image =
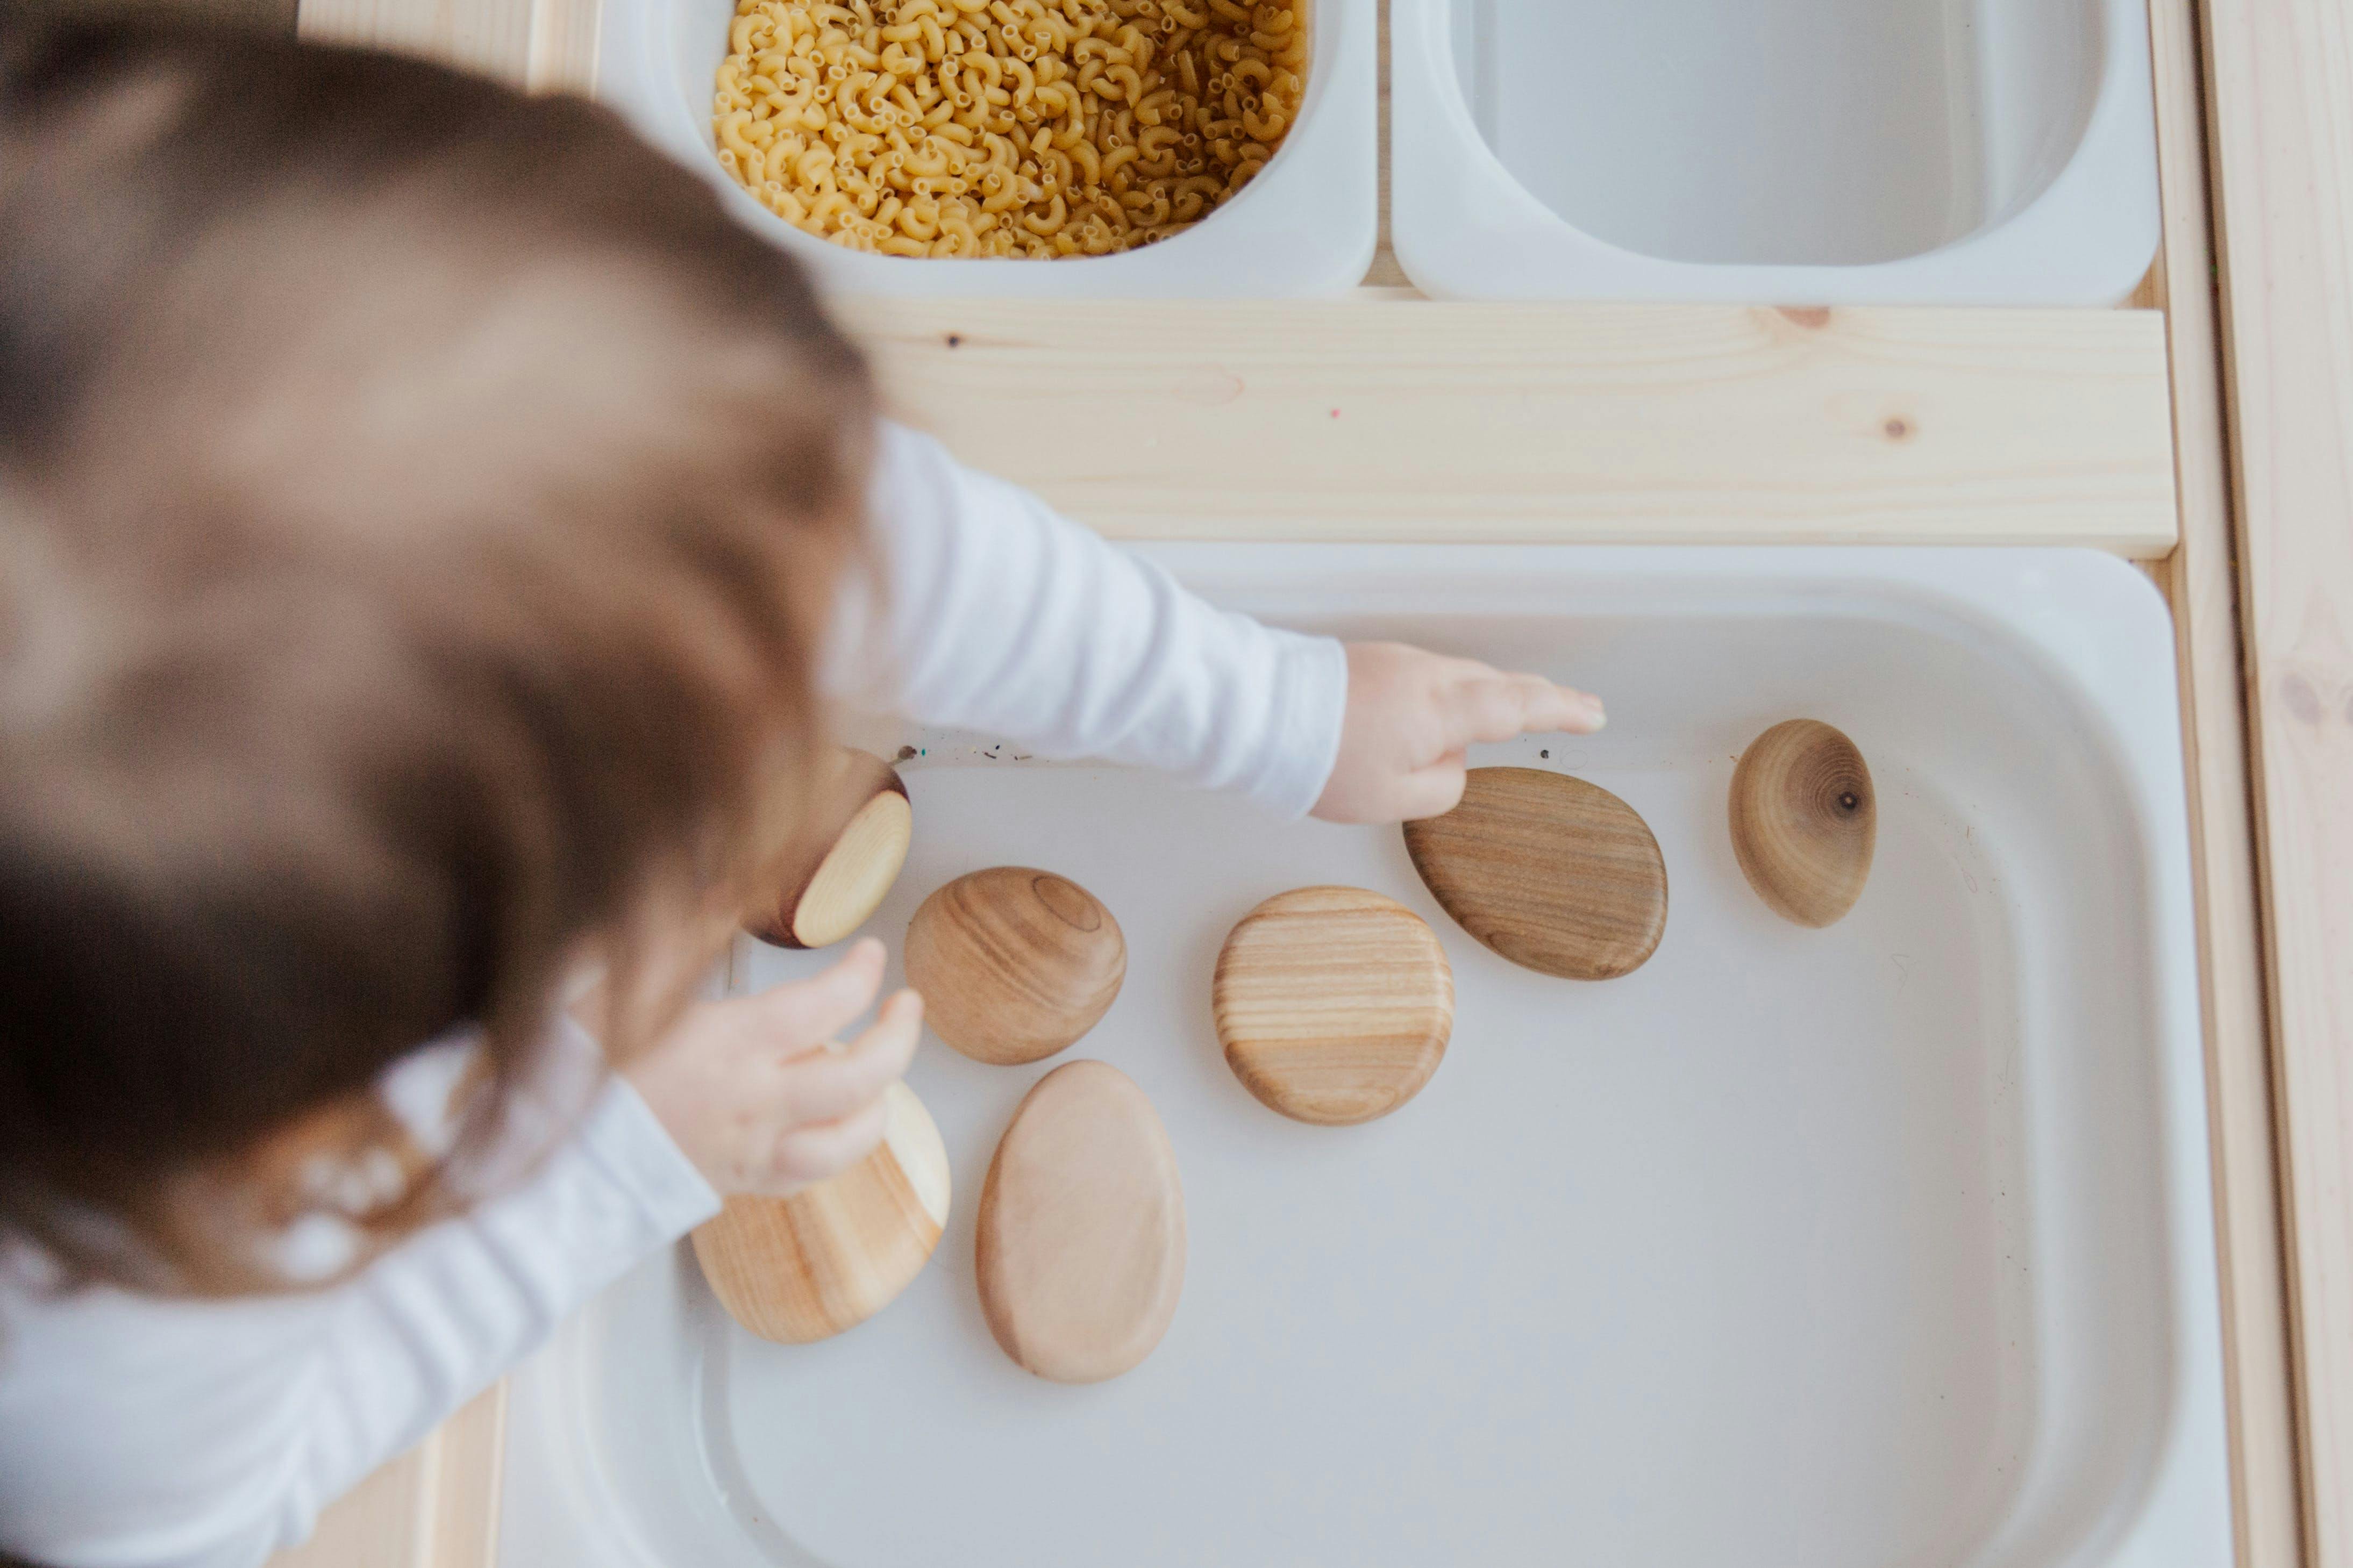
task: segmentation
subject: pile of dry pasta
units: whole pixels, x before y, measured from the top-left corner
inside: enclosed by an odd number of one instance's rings
[[[1116,253],[1185,230],[1234,194],[1266,164],[1299,112],[1308,54],[1303,0],[1248,6],[1234,0],[741,0],[715,91],[714,127],[721,162],[767,207],[805,230],[854,248],[905,256],[1049,258]]]

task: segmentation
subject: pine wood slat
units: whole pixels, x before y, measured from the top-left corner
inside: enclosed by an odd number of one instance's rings
[[[2206,0],[2206,42],[2243,607],[2257,773],[2256,805],[2269,925],[2269,983],[2299,1373],[2308,1560],[2318,1568],[2353,1568],[2353,12],[2339,0]]]
[[[910,300],[848,301],[844,311],[875,353],[892,406],[972,461],[1031,487],[1072,515],[1118,537],[1234,538],[1280,531],[1306,538],[2085,544],[2136,556],[2167,554],[2177,538],[2163,320],[2155,311],[1976,310],[1326,301],[1063,301]]]
[[[2291,1568],[2302,1559],[2302,1525],[2292,1361],[2249,775],[2249,761],[2209,188],[2202,62],[2196,0],[2153,0],[2150,13],[2165,229],[2162,258],[2153,282],[2168,323],[2181,544],[2161,571],[2176,617],[2200,929],[2211,1128],[2239,1563],[2247,1568]]]

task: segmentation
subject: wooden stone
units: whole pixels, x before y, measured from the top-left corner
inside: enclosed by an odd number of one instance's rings
[[[1648,960],[1664,933],[1669,889],[1663,858],[1647,824],[1623,801],[1595,784],[1564,774],[1516,766],[1472,769],[1461,803],[1443,816],[1405,824],[1405,843],[1415,867],[1440,905],[1472,936],[1514,963],[1565,978],[1600,980],[1627,974]]]
[[[1187,1247],[1183,1194],[1172,1146],[1157,1114],[1140,1089],[1121,1071],[1101,1061],[1081,1060],[1058,1068],[1034,1086],[1014,1114],[988,1170],[977,1213],[976,1268],[981,1306],[994,1336],[1009,1358],[1040,1377],[1061,1383],[1093,1383],[1122,1374],[1156,1348],[1173,1317],[1182,1289]]]
[[[1092,1028],[1115,999],[1124,977],[1126,952],[1123,933],[1110,911],[1086,889],[1052,873],[1028,868],[1000,867],[970,873],[938,889],[919,907],[909,926],[904,953],[906,982],[923,995],[927,1022],[942,1040],[968,1057],[995,1065],[1034,1062],[1067,1047]]]
[[[1813,720],[1794,720],[1774,726],[1751,743],[1737,763],[1729,795],[1730,832],[1736,856],[1750,885],[1768,906],[1793,922],[1820,929],[1840,921],[1860,897],[1868,878],[1875,847],[1875,799],[1868,767],[1852,741],[1833,727]]]
[[[889,1119],[884,1143],[850,1170],[784,1198],[731,1197],[721,1214],[693,1232],[693,1248],[706,1279],[732,1316],[749,1331],[777,1342],[802,1343],[828,1338],[862,1322],[898,1296],[918,1275],[938,1243],[948,1215],[952,1182],[944,1144],[932,1117],[912,1091],[902,1082],[887,1090]]]
[[[759,940],[787,948],[819,948],[837,942],[862,925],[887,894],[903,865],[912,839],[912,810],[904,784],[893,767],[868,752],[844,748],[822,770],[815,786],[810,821],[780,868],[777,896],[746,921],[744,929]]]
[[[1221,952],[1213,981],[1214,1023],[1229,1065],[1248,1090],[1271,1110],[1302,1121],[1325,1125],[1355,1124],[1385,1116],[1414,1097],[1437,1069],[1451,1034],[1454,994],[1451,969],[1436,935],[1412,910],[1377,893],[1351,887],[1311,887],[1280,894],[1261,903],[1231,931]]]

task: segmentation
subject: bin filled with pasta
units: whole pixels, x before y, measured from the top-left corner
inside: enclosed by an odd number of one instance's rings
[[[800,229],[851,248],[906,257],[1050,258],[1104,256],[1164,240],[1203,221],[1265,170],[1300,114],[1310,61],[1307,0],[739,0],[716,84],[712,127],[719,162],[761,205]]]
[[[852,294],[1254,298],[1342,293],[1360,282],[1375,251],[1378,207],[1378,0],[602,0],[596,95],[712,185],[744,224],[804,258],[829,290]]]

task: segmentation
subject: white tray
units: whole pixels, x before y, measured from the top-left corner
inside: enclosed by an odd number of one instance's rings
[[[1395,831],[1289,826],[1123,771],[1025,763],[945,743],[908,770],[919,834],[905,876],[872,928],[895,941],[916,900],[952,874],[1006,860],[1053,867],[1103,895],[1129,936],[1127,989],[1074,1055],[1113,1060],[1146,1089],[1176,1141],[1190,1212],[1191,1272],[1168,1339],[1136,1373],[1090,1389],[1045,1384],[1007,1363],[982,1323],[972,1282],[972,1205],[997,1135],[1040,1066],[986,1068],[928,1042],[912,1077],[947,1137],[958,1184],[954,1221],[931,1268],[892,1309],[833,1342],[787,1350],[734,1331],[677,1248],[617,1284],[515,1380],[501,1560],[510,1568],[1388,1563],[2209,1565],[2229,1560],[2228,1496],[2189,889],[2169,626],[2147,584],[2112,558],[2033,552],[1710,551],[1213,545],[1156,552],[1216,599],[1301,626],[1407,637],[1577,679],[1607,694],[1614,721],[1593,741],[1530,740],[1481,757],[1573,770],[1622,794],[1654,826],[1671,868],[1671,921],[1657,956],[1628,979],[1586,985],[1519,971],[1465,938],[1419,887]],[[1209,973],[1223,932],[1263,895],[1319,880],[1375,887],[1424,913],[1446,941],[1460,998],[1453,1044],[1426,1090],[1393,1118],[1352,1131],[1294,1125],[1257,1105],[1223,1067],[1209,1025]],[[1745,886],[1725,838],[1725,792],[1736,753],[1769,723],[1804,714],[1840,724],[1869,756],[1883,812],[1873,879],[1846,922],[1818,933],[1778,921]],[[761,952],[755,984],[803,971],[812,956]]]
[[[629,119],[643,136],[713,183],[738,218],[808,262],[829,288],[852,294],[1096,297],[1262,297],[1334,294],[1356,286],[1372,259],[1377,239],[1377,16],[1375,0],[1313,0],[1313,56],[1300,117],[1274,157],[1247,188],[1198,226],[1147,248],[1115,256],[1052,260],[908,258],[857,253],[810,236],[776,216],[742,189],[716,163],[711,121],[715,70],[724,58],[733,0],[603,0],[596,95]]]
[[[2151,263],[2159,227],[2145,0],[1392,0],[1392,242],[1405,271],[1428,293],[1458,298],[1709,300],[1791,304],[1894,303],[2111,304],[2126,298]]]

